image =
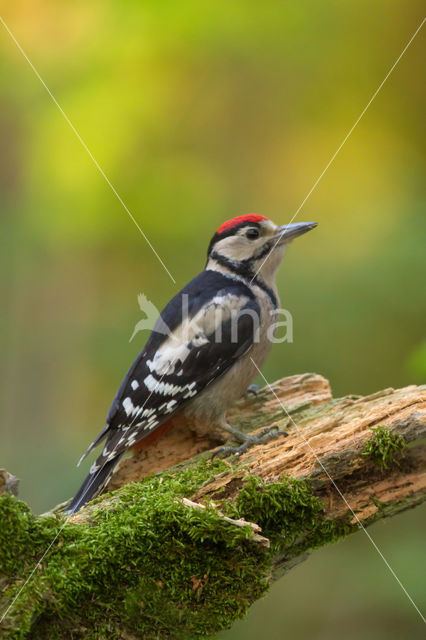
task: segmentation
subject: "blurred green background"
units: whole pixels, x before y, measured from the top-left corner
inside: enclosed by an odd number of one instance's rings
[[[1,285],[1,464],[21,478],[21,496],[38,512],[72,495],[88,468],[75,469],[75,462],[100,428],[123,375],[148,336],[141,334],[128,343],[136,322],[141,318],[136,296],[142,290],[159,308],[203,266],[209,237],[224,219],[254,210],[284,224],[290,219],[423,18],[423,3],[397,0],[301,2],[99,2],[34,0],[2,4],[1,14],[177,281],[173,284],[3,27],[0,31],[0,208],[2,216]],[[426,381],[424,266],[425,225],[424,208],[424,81],[425,32],[420,33],[296,219],[320,221],[319,229],[293,244],[278,278],[283,303],[294,317],[294,343],[276,345],[263,371],[270,381],[285,375],[315,370],[329,378],[336,396]],[[223,639],[391,639],[423,637],[421,619],[363,532],[321,551],[274,586],[269,596],[254,606],[247,619],[219,637]],[[424,606],[425,510],[419,509],[374,527],[370,532],[417,605]]]

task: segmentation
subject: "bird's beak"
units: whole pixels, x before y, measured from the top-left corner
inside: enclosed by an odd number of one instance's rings
[[[281,245],[284,244],[305,233],[316,227],[318,223],[316,222],[302,222],[298,223],[294,223],[285,225],[278,227],[278,232],[275,238],[280,242],[277,244]]]

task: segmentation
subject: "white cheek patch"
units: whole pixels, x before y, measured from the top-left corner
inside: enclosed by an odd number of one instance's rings
[[[220,240],[215,244],[214,251],[227,258],[238,261],[249,259],[253,255],[253,251],[262,245],[264,241],[262,238],[252,241],[248,241],[243,232],[241,234],[228,236]]]

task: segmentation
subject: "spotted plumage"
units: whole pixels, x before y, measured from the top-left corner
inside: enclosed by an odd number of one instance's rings
[[[95,495],[107,484],[116,464],[127,449],[150,434],[166,421],[177,414],[184,415],[193,429],[203,432],[209,429],[216,435],[226,426],[224,415],[227,408],[239,397],[256,374],[255,370],[247,365],[247,353],[255,353],[259,365],[263,364],[270,345],[266,344],[266,330],[273,322],[273,313],[278,304],[278,296],[273,278],[276,269],[283,256],[286,243],[277,234],[283,230],[264,217],[251,214],[225,222],[216,232],[209,246],[206,268],[192,280],[170,301],[162,312],[143,350],[137,357],[123,381],[108,413],[105,427],[89,447],[81,460],[97,445],[104,441],[103,450],[92,465],[88,475],[67,509],[74,513]],[[256,269],[270,253],[270,264],[256,273]]]

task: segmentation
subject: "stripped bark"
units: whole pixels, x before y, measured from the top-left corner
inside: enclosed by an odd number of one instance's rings
[[[225,585],[235,569],[227,544],[240,553],[240,563],[248,559],[247,574],[256,582],[256,567],[259,562],[259,582],[242,596],[246,607],[263,593],[266,582],[276,579],[307,558],[317,543],[310,537],[315,528],[309,525],[301,537],[279,546],[280,528],[270,535],[255,520],[223,509],[237,504],[247,485],[247,478],[261,479],[261,492],[282,485],[284,476],[299,479],[312,492],[313,500],[323,506],[318,513],[321,544],[326,544],[357,529],[420,504],[426,497],[426,387],[409,386],[399,390],[387,389],[365,397],[355,396],[333,399],[328,381],[314,373],[285,378],[262,390],[239,401],[228,417],[231,424],[247,432],[255,432],[275,423],[286,433],[265,444],[255,446],[237,460],[226,461],[219,474],[215,465],[207,465],[207,475],[191,495],[172,495],[171,502],[181,510],[169,520],[170,503],[165,503],[166,520],[172,531],[172,551],[176,534],[181,554],[198,554],[202,550],[198,575],[189,573],[190,589],[179,581],[170,585],[155,578],[159,558],[153,563],[152,576],[139,558],[146,557],[146,550],[132,547],[131,564],[117,574],[107,573],[119,592],[123,575],[122,594],[129,593],[125,611],[120,609],[119,598],[115,610],[109,599],[104,603],[101,580],[92,576],[93,567],[87,563],[84,549],[74,560],[65,540],[82,540],[73,532],[84,531],[89,550],[99,542],[106,545],[108,562],[127,540],[128,524],[120,531],[120,509],[123,492],[107,493],[68,520],[61,540],[61,520],[48,526],[58,527],[58,539],[32,579],[37,581],[36,595],[27,587],[0,627],[5,638],[99,638],[106,632],[110,638],[181,638],[204,637],[231,624],[242,612],[240,604],[233,609],[236,593],[230,590],[228,604],[224,608],[214,599],[225,595],[212,588],[215,579],[210,564],[203,566],[203,553],[211,554],[216,542]],[[135,451],[133,457],[123,460],[108,488],[119,489],[131,481],[137,481],[154,472],[167,483],[176,471],[195,468],[202,457],[209,459],[213,443],[178,427],[146,451]],[[56,587],[50,557],[56,565],[63,558],[71,564],[73,599],[83,604],[74,611],[66,608],[68,599]],[[12,601],[12,595],[28,574],[31,565],[14,575],[0,572],[0,605],[2,589],[6,605]],[[147,605],[142,586],[138,586],[139,575],[164,591],[164,599]],[[0,503],[4,492],[16,492],[16,478],[0,470]],[[108,514],[106,522],[117,528],[105,544],[105,531],[96,539],[100,513]],[[28,518],[29,531],[47,519],[29,517],[20,511],[20,537],[26,535],[24,519]],[[136,498],[136,507],[149,526],[143,486]],[[396,447],[389,452],[372,447],[382,436]],[[192,523],[206,532],[199,541],[191,532]],[[91,614],[103,608],[109,612],[110,622]],[[135,590],[141,589],[140,603],[129,599]],[[5,511],[13,518],[13,500],[8,500]],[[128,584],[133,567],[139,567],[135,582]],[[286,529],[286,515],[283,511],[279,525]],[[131,494],[127,493],[122,505],[128,505]],[[209,532],[208,526],[217,527],[216,533]],[[330,536],[323,535],[330,523]],[[233,547],[233,535],[239,541]]]
[[[250,395],[240,400],[229,414],[230,423],[242,430],[254,433],[271,424],[276,424],[289,435],[254,447],[240,458],[244,470],[213,479],[194,496],[195,500],[215,496],[220,490],[221,496],[235,497],[244,475],[253,474],[273,483],[283,474],[310,480],[316,491],[325,503],[327,516],[332,519],[351,513],[352,521],[370,522],[376,517],[383,517],[386,504],[387,516],[419,503],[424,499],[426,488],[426,448],[421,442],[426,436],[426,386],[410,386],[396,390],[389,388],[367,396],[349,396],[333,400],[328,380],[316,374],[305,374],[284,378],[258,392],[256,396]],[[189,432],[175,430],[169,433],[148,451],[136,452],[134,456],[123,461],[110,484],[111,489],[118,488],[127,482],[140,480],[149,473],[162,471],[210,448],[212,443]],[[404,438],[408,446],[398,464],[387,470],[379,468],[375,462],[363,453],[364,444],[372,437],[372,428],[383,425]]]

